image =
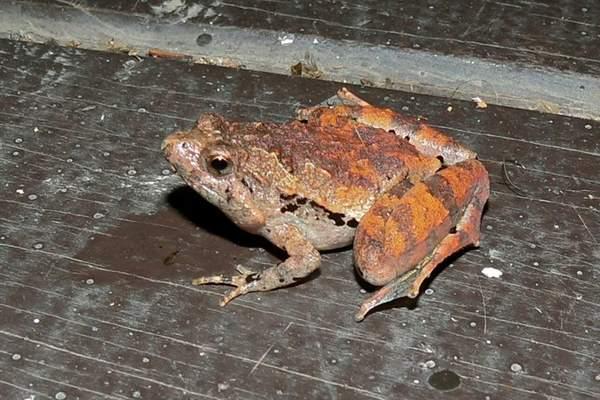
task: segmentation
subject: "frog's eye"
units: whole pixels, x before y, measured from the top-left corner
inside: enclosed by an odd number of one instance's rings
[[[222,155],[216,155],[209,158],[208,168],[211,173],[216,176],[223,176],[228,174],[232,172],[232,164],[231,160],[227,158]]]

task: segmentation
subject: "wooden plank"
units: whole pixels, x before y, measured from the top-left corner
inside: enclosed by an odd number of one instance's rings
[[[143,55],[153,48],[185,54],[201,62],[286,74],[299,62],[316,64],[321,79],[409,91],[465,100],[480,97],[488,103],[600,120],[600,60],[597,50],[600,40],[598,25],[600,11],[592,0],[584,1],[563,0],[554,2],[491,1],[475,0],[456,2],[436,0],[425,3],[408,1],[294,2],[265,0],[247,1],[233,0],[216,2],[211,0],[138,2],[115,0],[90,1],[17,0],[6,4],[0,17],[0,36],[38,42],[51,41],[70,46]]]
[[[172,130],[189,127],[200,112],[215,111],[236,119],[282,121],[290,118],[299,105],[317,104],[340,88],[338,84],[253,72],[0,40],[0,104],[2,193],[0,197],[0,315],[1,393],[4,398],[55,398],[60,391],[70,398],[268,399],[277,398],[381,398],[442,399],[450,395],[437,388],[435,373],[449,369],[461,382],[450,394],[456,398],[530,398],[589,399],[598,397],[599,312],[598,245],[600,194],[597,178],[598,122],[495,107],[479,110],[471,103],[376,89],[352,88],[370,101],[427,118],[433,124],[442,126],[481,154],[492,175],[493,191],[483,222],[482,247],[456,257],[428,283],[427,290],[416,302],[401,300],[370,315],[362,324],[353,322],[354,312],[365,295],[352,270],[351,251],[325,253],[321,273],[301,285],[268,293],[246,295],[224,308],[217,307],[222,287],[193,287],[190,280],[199,275],[232,271],[237,263],[258,269],[277,261],[277,254],[263,240],[241,232],[170,173],[159,151],[161,139]],[[529,195],[521,197],[506,185],[501,164],[505,158],[516,159],[523,167],[509,165],[510,180]],[[488,266],[502,271],[501,278],[489,278],[480,271]]]

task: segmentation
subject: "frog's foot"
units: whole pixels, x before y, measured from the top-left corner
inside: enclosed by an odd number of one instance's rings
[[[307,276],[318,268],[320,264],[320,255],[311,243],[307,241],[298,229],[290,225],[280,225],[265,230],[264,236],[274,243],[287,251],[289,256],[285,261],[258,273],[240,266],[236,268],[240,275],[227,277],[221,275],[197,278],[191,283],[195,285],[214,284],[223,284],[237,287],[228,292],[219,304],[224,306],[238,296],[252,292],[268,291],[290,285]]]
[[[219,305],[224,306],[236,297],[249,292],[250,284],[257,279],[258,273],[250,270],[240,265],[235,268],[238,271],[239,275],[234,276],[214,275],[216,276],[201,277],[197,278],[192,281],[192,285],[221,284],[235,286],[236,288],[228,292],[222,300]]]
[[[456,232],[448,234],[438,245],[433,251],[432,255],[423,260],[416,268],[402,275],[379,290],[362,304],[359,310],[355,315],[355,321],[362,321],[370,310],[380,305],[402,297],[414,298],[418,296],[423,281],[427,279],[437,266],[441,263],[450,255],[470,245],[477,247],[479,246],[481,214],[485,203],[485,198],[477,198],[468,206],[462,219],[456,227]]]

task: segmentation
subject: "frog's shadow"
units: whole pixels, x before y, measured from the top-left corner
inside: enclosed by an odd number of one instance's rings
[[[241,229],[234,223],[219,209],[211,204],[188,186],[179,186],[171,191],[167,196],[166,200],[170,207],[177,211],[180,215],[208,233],[219,236],[241,247],[263,248],[275,256],[280,258],[285,257],[285,253],[261,236],[249,233]]]
[[[210,234],[218,236],[240,247],[251,248],[262,248],[274,257],[280,260],[284,260],[287,256],[286,252],[274,245],[262,236],[246,232],[240,228],[234,223],[219,209],[208,202],[196,192],[188,186],[180,186],[171,191],[166,198],[167,203],[183,217]],[[287,287],[292,287],[307,281],[317,278],[320,274],[320,269],[312,273],[307,277]]]

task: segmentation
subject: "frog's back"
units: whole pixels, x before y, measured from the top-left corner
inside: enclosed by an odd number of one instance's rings
[[[360,217],[372,203],[377,196],[396,183],[423,169],[430,171],[437,169],[439,161],[422,156],[409,142],[397,137],[394,133],[360,124],[348,118],[343,120],[338,118],[333,124],[319,124],[314,121],[293,121],[283,124],[259,123],[239,124],[236,135],[248,150],[251,157],[257,153],[267,154],[276,158],[288,174],[280,182],[280,190],[287,195],[302,195],[333,211],[350,213]]]

